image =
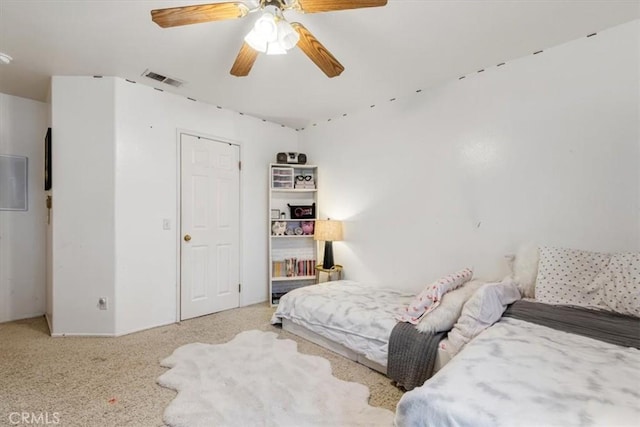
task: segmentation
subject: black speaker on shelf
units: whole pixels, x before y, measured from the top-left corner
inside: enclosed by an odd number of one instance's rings
[[[277,163],[282,164],[306,164],[307,160],[307,156],[303,153],[291,152],[278,152],[276,158]]]

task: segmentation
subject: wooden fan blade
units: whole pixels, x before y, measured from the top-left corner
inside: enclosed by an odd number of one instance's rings
[[[386,6],[387,0],[297,0],[297,1],[302,12],[307,13],[312,13],[343,10],[362,8]]]
[[[297,46],[330,78],[335,77],[341,74],[344,68],[334,56],[300,23],[294,22],[292,26],[300,36]]]
[[[249,73],[258,55],[258,52],[252,48],[245,42],[242,46],[231,69],[230,74],[238,77],[247,76]]]
[[[241,18],[248,14],[249,8],[244,4],[240,2],[225,2],[221,3],[198,5],[151,10],[152,21],[164,28],[206,22],[224,20]]]

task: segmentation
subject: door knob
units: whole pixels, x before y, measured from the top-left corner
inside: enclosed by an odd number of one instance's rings
[[[191,236],[188,234],[187,233],[184,237],[184,239],[187,243],[188,242],[191,240]]]

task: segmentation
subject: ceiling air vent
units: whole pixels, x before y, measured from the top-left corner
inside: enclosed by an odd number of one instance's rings
[[[169,85],[175,87],[181,87],[185,82],[175,78],[168,77],[158,73],[150,71],[148,69],[143,72],[143,76]]]

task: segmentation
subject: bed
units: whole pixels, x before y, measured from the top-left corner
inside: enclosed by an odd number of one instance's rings
[[[640,350],[606,342],[511,317],[504,317],[474,339],[446,366],[423,385],[403,395],[396,408],[396,427],[420,426],[564,426],[640,426]],[[637,339],[640,332],[636,319],[635,334]]]
[[[281,324],[284,329],[380,372],[387,374],[388,351],[390,335],[397,322],[395,317],[416,295],[392,289],[384,289],[348,280],[341,280],[296,289],[283,296],[271,320],[273,324]],[[434,371],[438,369],[448,361],[448,353],[438,349],[435,361]]]
[[[526,298],[511,304],[497,322],[475,333],[448,364],[422,385],[404,394],[397,406],[395,423],[397,427],[436,426],[440,427],[487,426],[640,426],[640,253],[606,254],[557,248],[540,248],[528,281],[520,278],[523,284],[522,293]],[[449,336],[450,344],[456,344],[458,328],[468,329],[478,319],[480,311],[465,313],[470,307],[470,300]]]
[[[440,426],[638,426],[640,420],[640,253],[609,254],[558,248],[539,247],[534,250],[535,257],[527,261],[519,253],[510,276],[501,282],[481,283],[477,289],[466,285],[443,296],[439,308],[444,308],[446,298],[466,288],[472,290],[471,297],[458,299],[464,304],[438,348],[435,375],[403,395],[397,407],[395,423],[397,427]],[[283,298],[272,320],[297,333],[384,373],[393,357],[389,334],[402,324],[413,330],[434,317],[436,311],[414,314],[421,296],[434,297],[430,284],[417,296],[388,289],[377,290],[351,281],[341,281],[296,290]],[[398,312],[407,311],[398,323]]]

